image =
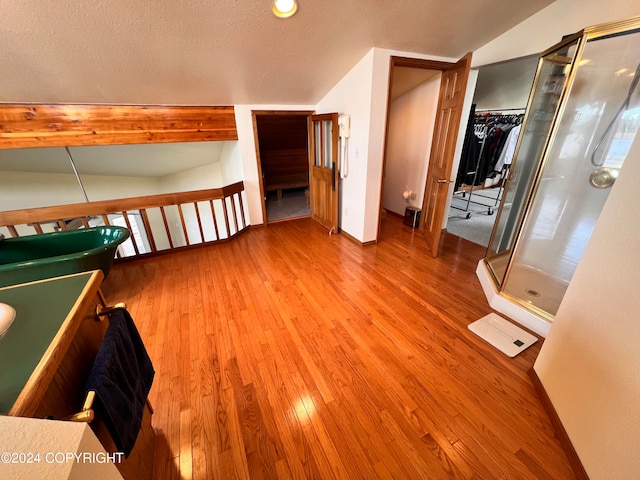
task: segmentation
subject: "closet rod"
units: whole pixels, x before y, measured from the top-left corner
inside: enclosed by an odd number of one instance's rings
[[[497,113],[511,111],[523,111],[523,113],[526,109],[526,107],[522,107],[524,108],[516,108],[498,109],[494,109],[476,110],[475,113],[490,113],[492,112]]]

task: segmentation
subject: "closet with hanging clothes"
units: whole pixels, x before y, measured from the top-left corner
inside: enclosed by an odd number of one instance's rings
[[[537,54],[507,61],[480,66],[470,111],[464,131],[460,132],[461,148],[453,174],[447,218],[446,231],[451,234],[481,245],[488,246],[493,226],[513,170],[512,162],[519,137],[518,128],[523,119],[539,60]]]
[[[473,104],[471,111],[465,138],[455,186],[454,196],[464,200],[461,206],[459,201],[452,203],[452,208],[466,212],[466,218],[470,218],[472,213],[478,213],[470,208],[472,204],[485,207],[488,215],[492,215],[499,202],[503,187],[514,153],[525,109],[510,109],[499,111],[476,111]],[[497,186],[498,190],[486,195],[477,192],[480,190]]]
[[[465,137],[456,183],[456,192],[463,186],[481,186],[498,182],[487,182],[488,178],[494,179],[503,173],[503,168],[511,164],[525,109],[512,109],[520,113],[504,110],[499,112],[489,111],[476,111],[472,108],[472,113]]]

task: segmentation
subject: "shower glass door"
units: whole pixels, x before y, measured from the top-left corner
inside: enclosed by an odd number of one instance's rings
[[[577,48],[578,38],[568,41],[541,58],[535,79],[526,117],[523,126],[520,140],[508,178],[503,201],[496,221],[488,249],[487,262],[498,285],[502,283],[514,244],[534,182],[535,174],[539,167],[553,127],[560,101]]]
[[[581,257],[614,182],[640,127],[640,34],[637,30],[620,34],[612,34],[587,40],[575,70],[574,78],[558,112],[554,132],[543,154],[542,168],[535,180],[531,198],[505,274],[502,291],[548,314],[555,314]],[[521,147],[539,151],[540,147],[529,141],[534,147],[528,147],[524,137]],[[539,88],[541,96],[545,94],[544,82]],[[560,76],[559,85],[566,80]]]

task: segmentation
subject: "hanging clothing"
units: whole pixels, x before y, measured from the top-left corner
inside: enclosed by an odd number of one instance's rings
[[[455,190],[459,189],[460,185],[464,184],[468,184],[473,181],[473,175],[475,171],[481,140],[478,139],[475,129],[477,125],[475,121],[475,109],[476,105],[472,103],[464,139],[460,162],[456,179]]]
[[[512,162],[521,128],[521,123],[512,128],[509,133],[505,144],[495,168],[498,171],[502,170],[504,166],[510,165]]]
[[[479,186],[484,184],[487,178],[493,178],[500,173],[505,165],[511,163],[520,130],[520,125],[523,115],[499,114],[474,115],[475,107],[473,104],[470,118],[465,137],[456,183],[456,191],[463,185]]]

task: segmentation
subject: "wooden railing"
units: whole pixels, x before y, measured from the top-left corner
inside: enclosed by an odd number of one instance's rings
[[[209,244],[229,240],[247,227],[242,195],[244,188],[243,181],[222,188],[110,200],[0,212],[0,232],[13,237],[101,225],[119,224],[128,228],[132,233],[131,239],[118,248],[118,257],[134,257],[171,251],[201,244]]]

